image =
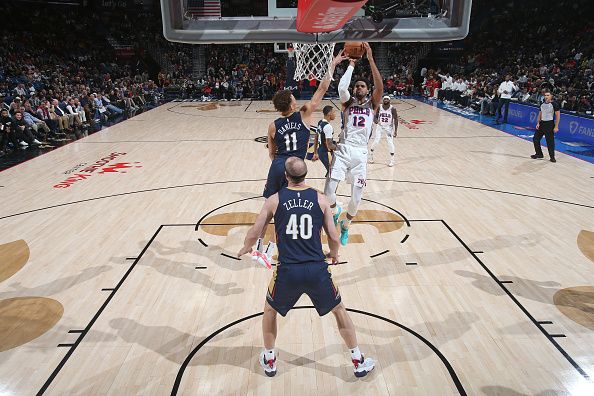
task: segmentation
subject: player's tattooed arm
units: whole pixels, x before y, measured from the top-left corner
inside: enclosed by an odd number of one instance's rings
[[[394,132],[394,136],[397,136],[397,131],[399,123],[397,111],[395,107],[393,107],[392,110],[393,124]]]
[[[326,138],[326,145],[329,151],[333,151],[337,150],[337,146],[331,138]]]
[[[314,147],[313,152],[312,161],[316,161],[319,159],[318,152],[319,145],[320,133],[319,131],[316,131],[315,139],[314,143]]]
[[[269,157],[271,161],[273,161],[276,155],[277,149],[274,137],[276,132],[274,123],[270,123],[268,129],[268,145],[267,143],[269,153]]]

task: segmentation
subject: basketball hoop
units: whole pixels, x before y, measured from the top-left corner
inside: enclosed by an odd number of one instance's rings
[[[334,49],[335,43],[293,43],[293,49],[296,56],[296,69],[294,75],[294,79],[298,81],[305,79],[309,79],[313,76],[318,81],[322,80],[326,75],[333,58]]]

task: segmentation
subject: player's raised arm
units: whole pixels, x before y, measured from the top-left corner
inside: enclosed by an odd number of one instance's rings
[[[276,143],[274,138],[276,131],[274,122],[269,124],[267,138],[268,136],[267,142],[270,160],[273,161],[276,155],[277,149]]]
[[[270,221],[278,204],[278,194],[274,194],[265,201],[261,211],[256,219],[255,223],[249,230],[244,241],[244,245],[237,255],[239,257],[247,253],[251,252],[253,246],[262,233],[265,227]]]
[[[349,87],[351,82],[352,76],[354,70],[355,60],[353,59],[349,59],[349,65],[347,69],[341,78],[339,82],[338,88],[339,98],[342,105],[343,109],[347,106],[351,98],[350,92],[349,91]]]
[[[334,73],[335,67],[340,63],[349,58],[344,55],[344,50],[341,50],[334,58],[329,66],[328,71],[318,87],[311,100],[306,103],[302,109],[303,117],[308,123],[312,114],[319,106],[322,101],[324,96],[328,89]]]
[[[383,81],[379,70],[373,58],[371,46],[367,43],[363,43],[366,50],[366,54],[371,68],[373,79],[374,89],[372,95],[372,102],[374,110],[375,110],[379,107],[384,90],[383,85]]]

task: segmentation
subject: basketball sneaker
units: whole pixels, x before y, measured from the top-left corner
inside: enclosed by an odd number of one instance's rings
[[[395,163],[394,159],[392,157],[388,164],[389,167],[393,167]]]
[[[333,216],[333,218],[335,226],[338,225],[338,220],[342,212],[342,207],[337,203],[336,209],[336,213]]]
[[[361,360],[351,359],[354,366],[354,375],[359,378],[366,376],[370,372],[374,369],[375,365],[375,361],[371,358],[365,358],[361,354]]]
[[[346,246],[348,242],[349,233],[349,229],[344,227],[345,220],[343,220],[341,221],[340,232],[340,242],[342,246]]]
[[[265,353],[266,352],[262,351],[259,358],[259,362],[265,373],[267,377],[273,377],[275,376],[277,372],[276,363],[276,356],[271,360],[266,360],[265,357]],[[364,376],[366,373],[362,375]]]
[[[268,269],[272,269],[272,257],[276,244],[270,241],[269,243],[264,251],[256,250],[252,252],[252,259]]]
[[[253,261],[257,261],[258,259],[258,257],[257,252],[258,252],[262,253],[264,249],[262,238],[258,238],[257,243],[256,241],[255,249],[252,251],[251,256],[251,257]]]

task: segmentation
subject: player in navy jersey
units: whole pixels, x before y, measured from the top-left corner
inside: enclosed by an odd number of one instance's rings
[[[315,128],[316,134],[316,138],[314,144],[314,153],[312,161],[320,160],[323,164],[326,170],[326,176],[327,178],[332,156],[332,153],[337,148],[335,143],[333,140],[333,126],[329,123],[337,117],[333,106],[328,105],[323,108],[323,119],[319,121],[317,127]]]
[[[250,252],[255,241],[273,217],[279,252],[279,261],[268,287],[262,322],[264,348],[259,357],[259,362],[268,377],[276,375],[276,357],[274,349],[277,331],[277,312],[284,316],[290,311],[303,293],[308,295],[319,315],[322,316],[330,312],[334,314],[340,333],[345,343],[350,350],[355,376],[363,377],[375,367],[374,359],[364,357],[359,350],[354,325],[341,300],[340,294],[332,279],[322,248],[321,236],[322,228],[327,233],[330,250],[328,257],[335,265],[338,261],[339,240],[330,205],[323,194],[305,184],[307,167],[303,159],[292,157],[285,161],[285,172],[288,185],[267,199],[253,227],[248,231],[243,248],[238,252],[238,257]]]
[[[309,126],[313,121],[313,112],[318,108],[329,86],[336,65],[348,58],[340,51],[330,64],[328,72],[318,87],[311,100],[307,102],[298,110],[296,100],[290,90],[282,90],[277,92],[272,99],[275,108],[282,115],[268,126],[268,147],[271,164],[263,194],[266,199],[276,193],[286,185],[284,165],[287,158],[292,157],[306,158],[310,135]],[[265,266],[270,267],[271,258],[275,245],[271,240],[265,249],[262,239],[263,235],[256,242],[256,248],[251,258]]]

